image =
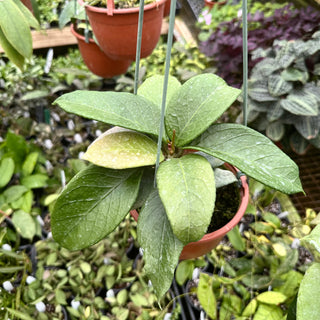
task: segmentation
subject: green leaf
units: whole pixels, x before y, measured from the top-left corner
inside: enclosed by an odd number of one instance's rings
[[[304,84],[306,83],[309,77],[309,75],[307,71],[302,71],[292,67],[289,67],[281,72],[281,78],[282,76],[283,80],[290,81],[299,81]]]
[[[231,164],[248,175],[266,185],[283,192],[289,194],[303,191],[299,177],[299,173],[297,165],[265,136],[254,130],[239,124],[218,124],[212,126],[191,145],[185,148],[200,150]]]
[[[176,280],[179,285],[182,286],[187,280],[192,278],[192,276],[194,268],[194,262],[191,260],[182,260],[177,267],[175,274]]]
[[[11,267],[0,267],[0,274],[3,273],[5,274],[10,273],[14,273],[18,271],[22,270],[26,267],[22,266],[13,266]]]
[[[191,154],[179,158],[175,158],[162,163],[159,167],[157,174],[157,183],[160,197],[164,205],[169,220],[174,233],[183,243],[187,243],[199,240],[205,233],[211,220],[214,207],[215,197],[215,189],[214,174],[210,164],[205,158],[199,155]]]
[[[248,94],[250,98],[259,102],[274,101],[278,100],[278,98],[271,95],[268,89],[268,84],[267,79],[252,79],[248,81]]]
[[[23,5],[22,1],[18,0],[13,0],[13,1],[18,7],[21,12],[25,18],[29,25],[29,26],[39,30],[40,28],[40,26],[36,18],[35,17],[28,8],[24,5]]]
[[[48,178],[48,176],[44,174],[35,174],[21,178],[21,184],[25,186],[30,189],[42,188],[42,187],[46,186]]]
[[[86,19],[85,18],[85,14],[84,7],[82,6],[77,6],[77,15],[75,13],[75,1],[77,1],[78,0],[74,0],[66,3],[59,16],[59,28],[61,29],[67,25],[71,20],[73,17],[77,16],[77,18],[77,19],[82,20]]]
[[[266,291],[268,292],[264,292],[258,295],[256,298],[259,302],[267,304],[278,305],[285,302],[287,298],[283,293],[279,292],[271,291]]]
[[[0,44],[2,47],[8,58],[21,70],[23,70],[23,67],[25,59],[10,43],[7,39],[2,30],[0,26]]]
[[[219,188],[227,185],[238,181],[234,174],[228,170],[221,169],[219,168],[215,168],[214,171],[215,180],[215,184],[216,188]]]
[[[7,203],[13,202],[17,200],[21,197],[29,190],[28,188],[22,185],[15,185],[17,186],[12,186],[6,189],[3,194],[5,197]]]
[[[285,133],[285,129],[284,124],[280,121],[274,121],[269,123],[267,128],[266,130],[266,134],[271,140],[276,141],[280,141],[284,135]]]
[[[294,85],[290,82],[285,81],[280,75],[270,75],[268,78],[268,89],[271,95],[276,97],[284,95],[288,93],[292,90],[293,86]]]
[[[145,271],[152,283],[158,298],[162,297],[169,288],[170,288],[174,274],[174,271],[179,259],[180,254],[183,248],[183,244],[177,239],[173,233],[165,211],[157,191],[153,191],[150,195],[145,205],[139,215],[138,224],[138,240],[144,251],[145,267]]]
[[[216,312],[217,308],[216,299],[212,289],[212,276],[211,278],[209,274],[201,273],[197,290],[197,296],[199,300],[201,306],[207,314],[211,319],[216,319]]]
[[[55,101],[54,104],[58,104],[63,110],[88,118],[104,122],[109,124],[126,128],[154,135],[158,135],[160,120],[160,110],[158,106],[141,96],[123,92],[111,92],[76,91],[62,95]]]
[[[13,1],[9,0],[0,1],[0,17],[1,15],[0,26],[3,33],[9,42],[23,57],[27,58],[31,58],[32,54],[32,39],[29,25],[28,21],[17,5]]]
[[[258,304],[256,299],[252,299],[249,303],[244,310],[242,314],[242,316],[248,317],[252,316],[255,312],[257,308]]]
[[[282,320],[283,316],[283,313],[280,307],[272,305],[263,304],[259,304],[258,310],[257,311],[254,316],[253,320]]]
[[[281,102],[281,106],[286,110],[291,113],[298,115],[307,116],[317,116],[318,114],[318,105],[316,97],[308,91],[300,90],[295,90],[295,91],[288,95],[286,99],[282,99]]]
[[[14,316],[22,320],[34,320],[34,318],[29,316],[30,315],[25,314],[25,312],[21,312],[14,309],[8,308],[5,309]]]
[[[121,170],[108,169],[92,165],[80,172],[72,179],[56,201],[51,217],[52,232],[55,240],[63,246],[71,250],[78,250],[89,246],[97,242],[114,230],[127,214],[132,206],[136,198],[138,193],[142,170],[133,169]]]
[[[12,208],[15,209],[21,209],[26,212],[30,214],[33,202],[33,194],[32,190],[28,190],[28,191],[24,193],[21,197],[11,203]]]
[[[14,162],[12,158],[4,158],[0,163],[0,188],[1,188],[7,185],[11,179],[13,174],[14,174],[14,166],[15,168]]]
[[[22,236],[23,237],[28,239],[32,239],[34,236],[36,232],[36,226],[34,221],[32,217],[29,213],[27,213],[22,210],[19,210],[13,213],[12,222],[13,223],[15,227]]]
[[[238,226],[235,226],[232,230],[227,233],[229,240],[234,248],[239,251],[244,251],[246,247],[246,244],[239,231],[239,230]]]
[[[155,75],[145,80],[138,90],[138,95],[142,96],[151,101],[161,109],[162,104],[163,94],[163,88],[164,76],[159,75]],[[177,91],[181,86],[180,82],[174,77],[170,76],[168,80],[168,88],[166,98],[166,105],[167,105],[175,91]]]
[[[297,320],[320,319],[320,310],[319,306],[320,296],[320,289],[319,285],[320,281],[320,263],[315,263],[310,267],[308,268],[301,283],[298,295],[297,306]]]
[[[311,247],[320,254],[320,224],[314,228],[310,234],[302,238],[301,241],[302,245],[312,246]]]
[[[132,168],[137,167],[152,165],[156,164],[157,152],[157,143],[145,135],[136,132],[125,130],[114,132],[114,128],[109,130],[102,135],[91,144],[82,158],[96,165],[116,169]],[[161,154],[160,161],[164,160],[163,154]]]
[[[236,99],[240,93],[240,90],[229,86],[223,79],[213,74],[203,74],[194,77],[185,82],[172,96],[166,108],[165,124],[167,136],[172,140],[174,130],[175,132],[175,144],[178,146],[183,146],[194,139],[208,128],[214,121],[218,119],[221,115]]]
[[[39,157],[39,153],[37,152],[33,152],[29,154],[28,155],[25,160],[22,166],[22,171],[23,175],[31,175],[37,163],[37,161]]]

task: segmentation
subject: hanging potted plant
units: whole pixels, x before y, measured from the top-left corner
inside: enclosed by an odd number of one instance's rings
[[[209,8],[210,10],[216,5],[222,5],[226,3],[228,1],[222,0],[215,1],[213,0],[204,0],[205,6]]]
[[[79,4],[84,5],[95,37],[101,48],[110,58],[120,60],[135,60],[136,54],[136,47],[138,24],[139,10],[138,0],[124,1],[120,1],[116,4],[114,0],[107,0],[107,6],[100,1],[95,1],[95,5],[90,4],[94,1],[87,0],[88,1],[79,0]],[[160,37],[165,4],[166,0],[145,0],[142,38],[141,53],[142,58],[146,57],[151,54],[153,50],[156,46]]]
[[[164,133],[160,152],[156,142],[160,126],[163,76],[155,76],[147,79],[140,87],[137,95],[123,92],[109,92],[77,91],[60,96],[55,102],[66,111],[123,128],[113,128],[94,141],[83,157],[92,163],[72,179],[56,201],[51,217],[53,238],[63,246],[71,250],[77,250],[94,244],[109,234],[123,220],[130,210],[139,207],[138,230],[138,241],[144,252],[145,270],[159,298],[170,288],[174,272],[184,246],[201,239],[205,234],[212,219],[216,195],[215,177],[210,161],[214,157],[233,165],[249,176],[273,188],[289,194],[302,191],[297,165],[265,136],[247,127],[237,124],[213,124],[236,99],[240,93],[238,89],[228,86],[223,79],[213,74],[201,74],[190,79],[182,85],[175,77],[169,77],[164,122]],[[190,149],[202,152],[202,154],[185,152]]]
[[[71,24],[71,31],[73,35],[77,38],[78,46],[82,57],[85,63],[91,72],[101,77],[106,78],[111,78],[115,76],[123,74],[126,72],[132,61],[128,60],[115,60],[106,55],[95,42],[93,38],[89,35],[87,42],[84,35],[84,31],[86,27],[84,23],[81,29],[81,25]]]

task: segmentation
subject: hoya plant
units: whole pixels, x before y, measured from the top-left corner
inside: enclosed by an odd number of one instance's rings
[[[183,84],[173,77],[169,78],[163,129],[163,137],[157,144],[161,123],[161,106],[163,94],[163,77],[158,75],[148,78],[140,87],[137,95],[123,92],[111,92],[77,91],[60,96],[55,102],[66,111],[117,126],[99,137],[88,149],[83,158],[93,163],[80,172],[72,179],[56,201],[51,218],[53,238],[63,246],[71,250],[79,250],[94,244],[102,239],[115,229],[128,214],[131,209],[139,207],[138,232],[138,242],[144,251],[145,269],[158,297],[162,296],[170,287],[176,265],[184,245],[201,239],[206,232],[215,206],[216,189],[214,172],[207,157],[214,157],[235,166],[248,175],[273,188],[289,194],[302,191],[298,170],[294,162],[277,147],[265,136],[243,125],[227,123],[213,124],[239,96],[240,90],[227,85],[224,80],[213,74],[202,74],[191,78]]]
[[[248,114],[250,125],[257,130],[265,132],[268,137],[274,141],[280,141],[284,144],[290,144],[291,148],[298,153],[304,153],[310,144],[320,148],[320,88],[319,84],[320,78],[320,32],[316,32],[310,40],[276,41],[270,49],[256,51],[256,58],[264,58],[253,68],[249,83],[249,110]]]

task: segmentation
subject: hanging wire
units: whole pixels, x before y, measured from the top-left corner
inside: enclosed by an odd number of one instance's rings
[[[171,52],[173,37],[175,20],[176,4],[176,0],[171,0],[170,9],[169,22],[169,26],[167,44],[166,56],[165,65],[165,71],[163,89],[162,102],[161,109],[160,124],[158,140],[157,156],[156,163],[156,173],[159,166],[161,150],[163,133],[164,131],[164,118],[165,114],[166,100],[168,84],[170,66]]]
[[[142,32],[143,27],[144,7],[144,0],[142,0],[140,1],[139,12],[139,19],[138,26],[137,39],[136,56],[136,60],[134,88],[134,93],[136,96],[138,87],[139,81],[139,76],[140,60],[141,52]]]
[[[247,126],[247,122],[248,92],[248,44],[247,46],[248,40],[248,36],[247,15],[247,0],[243,0],[242,3],[242,28],[243,50],[243,123],[246,127]]]

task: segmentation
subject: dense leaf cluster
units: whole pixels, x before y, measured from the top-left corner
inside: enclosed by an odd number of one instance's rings
[[[258,11],[253,14],[248,14],[248,22],[249,26],[248,37],[249,65],[250,71],[257,62],[252,59],[252,51],[258,48],[266,48],[271,47],[275,39],[279,40],[308,39],[315,31],[319,29],[320,15],[318,11],[311,7],[296,9],[289,5],[279,9],[275,10],[274,15],[267,17],[261,12]],[[200,42],[199,46],[200,50],[208,56],[214,59],[217,69],[217,74],[224,78],[229,84],[240,87],[242,80],[242,19],[236,18],[230,21],[221,23],[216,30],[207,41]]]

